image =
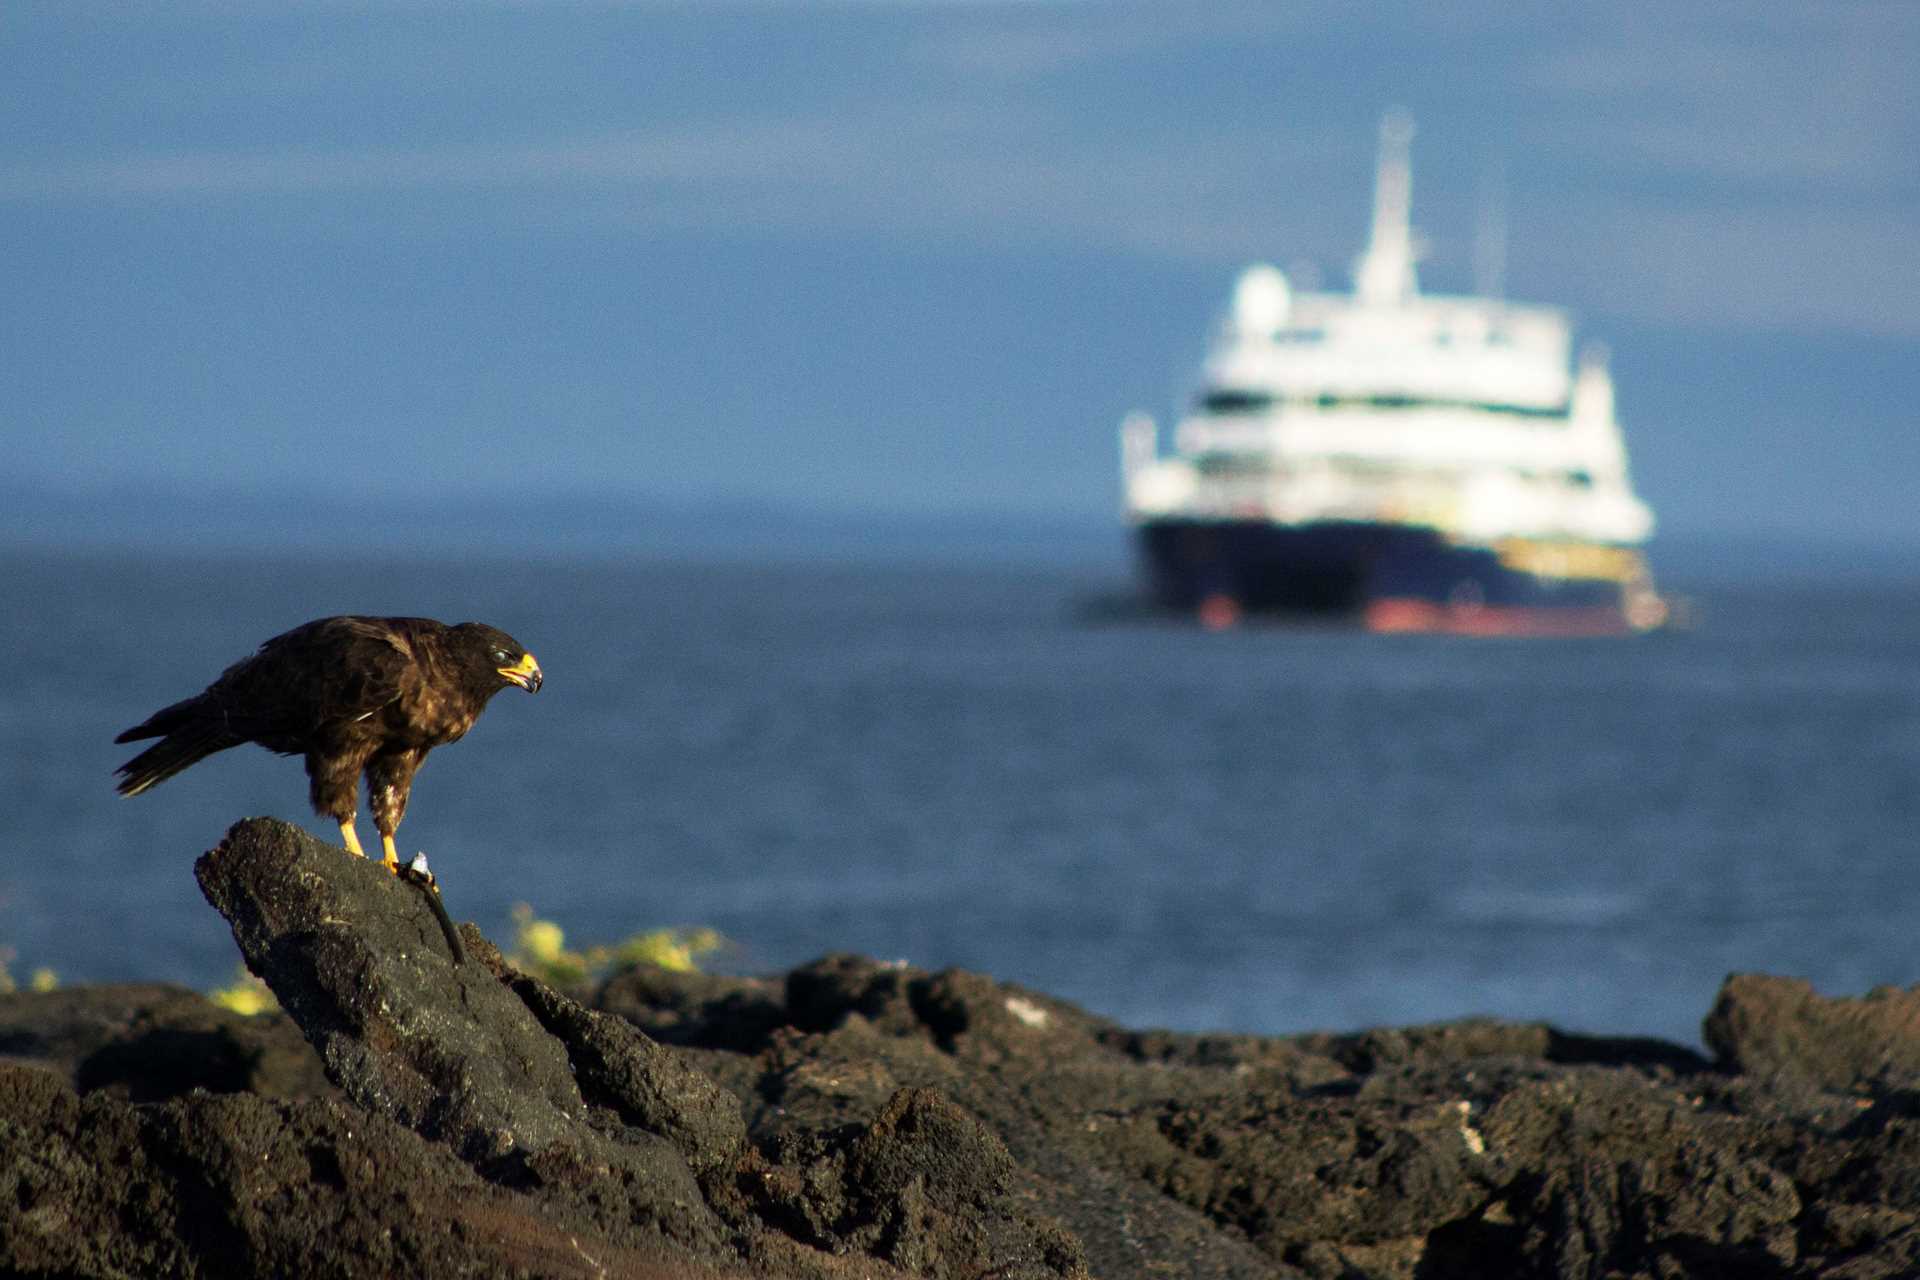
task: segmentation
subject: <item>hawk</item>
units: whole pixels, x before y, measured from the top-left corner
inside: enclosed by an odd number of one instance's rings
[[[339,616],[311,621],[266,641],[256,653],[231,665],[203,692],[164,708],[116,737],[115,742],[161,739],[117,769],[119,794],[136,796],[212,754],[252,741],[280,755],[304,755],[313,810],[337,821],[347,850],[365,857],[355,827],[359,781],[363,773],[387,868],[400,871],[393,837],[406,809],[413,777],[430,750],[464,737],[494,694],[512,685],[537,693],[544,677],[532,654],[504,631],[475,621],[449,626],[428,618]]]

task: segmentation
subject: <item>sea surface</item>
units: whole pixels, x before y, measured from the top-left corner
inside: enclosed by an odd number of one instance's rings
[[[662,925],[712,925],[733,941],[716,968],[767,972],[838,950],[982,971],[1064,997],[1129,1025],[1276,1033],[1489,1016],[1690,1042],[1729,971],[1800,974],[1831,994],[1920,981],[1920,592],[1909,582],[1700,589],[1694,630],[1627,641],[1470,640],[1261,625],[1216,634],[1089,605],[1124,583],[1096,570],[670,562],[364,559],[0,552],[0,934],[16,977],[50,966],[62,981],[172,980],[207,989],[234,977],[238,951],[193,881],[192,861],[240,817],[275,814],[335,839],[333,824],[310,814],[300,764],[248,746],[212,759],[135,800],[114,795],[115,733],[202,686],[267,636],[328,612],[415,613],[500,624],[536,652],[548,678],[539,696],[502,692],[467,740],[436,752],[417,780],[400,847],[428,851],[451,910],[505,941],[521,901],[586,945]]]

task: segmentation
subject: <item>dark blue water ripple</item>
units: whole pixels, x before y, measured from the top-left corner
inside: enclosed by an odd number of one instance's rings
[[[266,635],[325,612],[404,612],[499,622],[533,647],[550,677],[538,699],[504,693],[468,740],[435,755],[420,777],[400,845],[429,850],[456,912],[500,933],[520,900],[591,942],[659,924],[710,923],[740,942],[732,965],[771,969],[836,949],[984,970],[1057,993],[1129,1023],[1274,1032],[1490,1014],[1689,1041],[1727,971],[1798,973],[1835,992],[1915,980],[1920,753],[1920,592],[1861,586],[1709,594],[1700,631],[1639,641],[1479,642],[1270,627],[1213,635],[1167,625],[1086,622],[1076,603],[1105,584],[1062,572],[689,565],[407,564],[0,557],[9,679],[0,689],[0,759],[6,762],[0,932],[19,969],[51,964],[66,981],[168,977],[207,987],[231,975],[236,950],[193,884],[190,861],[238,817],[270,812],[332,834],[306,811],[299,765],[250,748],[215,759],[137,801],[112,795],[113,733],[204,682]]]

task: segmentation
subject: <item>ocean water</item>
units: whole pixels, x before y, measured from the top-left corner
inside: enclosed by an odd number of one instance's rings
[[[526,901],[584,945],[664,924],[712,925],[734,940],[719,967],[763,972],[839,950],[982,971],[1062,996],[1131,1025],[1279,1033],[1490,1015],[1692,1043],[1720,982],[1732,970],[1797,974],[1836,994],[1920,979],[1920,590],[1872,584],[1702,590],[1696,630],[1629,641],[1462,640],[1260,625],[1218,634],[1083,607],[1121,582],[1093,571],[697,563],[412,562],[9,552],[0,556],[0,842],[0,936],[17,974],[45,964],[65,982],[166,979],[209,988],[235,973],[235,944],[194,883],[191,862],[240,817],[272,813],[333,839],[332,825],[308,812],[300,764],[248,746],[213,758],[136,800],[113,794],[114,733],[203,685],[268,635],[328,612],[416,613],[501,624],[537,653],[549,680],[539,696],[503,691],[467,740],[436,752],[418,778],[400,848],[428,851],[452,911],[505,940],[513,904]]]

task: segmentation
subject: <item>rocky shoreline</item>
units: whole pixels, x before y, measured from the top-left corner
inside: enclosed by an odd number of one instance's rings
[[[204,890],[286,1012],[246,1019],[181,988],[139,984],[0,996],[0,1272],[38,1276],[1151,1277],[1820,1276],[1861,1280],[1920,1275],[1920,988],[1829,1000],[1791,978],[1731,977],[1704,1023],[1711,1058],[1666,1042],[1570,1036],[1545,1025],[1487,1022],[1278,1038],[1129,1031],[1055,999],[961,971],[930,972],[838,955],[769,979],[627,971],[590,991],[564,994],[512,969],[472,924],[460,926],[467,961],[457,965],[422,892],[281,822],[242,822],[195,866]]]

